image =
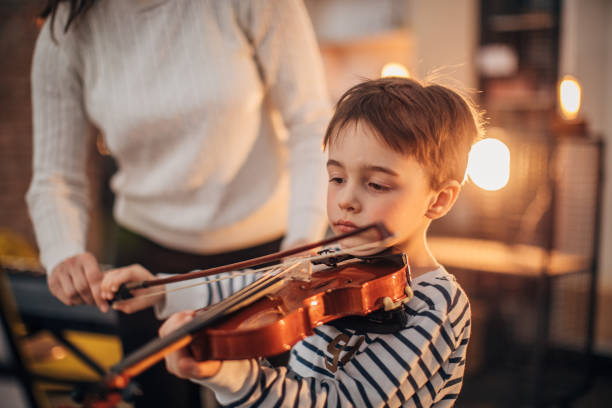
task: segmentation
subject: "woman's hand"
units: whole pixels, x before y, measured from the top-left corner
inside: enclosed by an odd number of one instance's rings
[[[202,379],[214,376],[219,370],[221,366],[221,361],[216,360],[212,360],[200,362],[196,361],[190,351],[189,347],[186,347],[165,356],[166,367],[169,372],[180,378],[189,379]],[[193,311],[183,311],[172,315],[158,330],[161,338],[192,320],[195,312]]]
[[[100,282],[103,276],[96,258],[90,252],[85,252],[68,258],[56,266],[48,277],[48,285],[51,293],[66,305],[91,304],[95,303],[100,310],[104,312],[108,311],[108,304],[102,296],[100,292]]]
[[[154,275],[139,264],[134,264],[126,267],[114,269],[106,272],[100,286],[101,295],[105,300],[112,300],[122,283],[134,282],[155,279]],[[112,308],[127,313],[132,313],[149,307],[163,300],[165,294],[160,294],[153,296],[142,296],[163,290],[155,287],[152,288],[133,290],[134,298],[125,300],[114,301]]]

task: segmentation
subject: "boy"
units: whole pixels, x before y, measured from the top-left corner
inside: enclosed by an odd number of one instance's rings
[[[347,91],[338,103],[323,143],[329,154],[327,165],[329,180],[327,203],[328,218],[333,231],[338,234],[380,220],[395,234],[392,251],[406,253],[410,264],[414,296],[404,307],[400,326],[385,329],[367,321],[357,326],[329,324],[317,327],[314,335],[293,346],[288,368],[272,368],[257,360],[195,362],[187,348],[166,356],[166,367],[178,377],[188,378],[212,389],[221,403],[236,406],[429,406],[443,407],[453,405],[461,388],[470,329],[470,311],[468,299],[453,277],[439,265],[427,247],[426,234],[429,224],[449,211],[457,198],[466,171],[468,152],[479,132],[478,117],[464,99],[450,89],[436,85],[424,86],[414,80],[401,78],[384,78],[359,84]],[[190,320],[193,312],[181,312],[172,316],[159,330],[162,336]],[[379,239],[375,233],[364,233],[341,242],[343,247],[349,248]],[[108,277],[102,285],[108,298],[119,283],[126,280]],[[219,287],[215,296],[220,297],[223,291]]]

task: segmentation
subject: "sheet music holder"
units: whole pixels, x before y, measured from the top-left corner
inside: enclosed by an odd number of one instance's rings
[[[8,277],[0,265],[0,395],[2,399],[1,404],[8,407],[21,408],[37,408],[46,406],[36,394],[33,378],[26,367],[14,333],[12,329],[19,321],[18,315],[12,295],[9,290]]]

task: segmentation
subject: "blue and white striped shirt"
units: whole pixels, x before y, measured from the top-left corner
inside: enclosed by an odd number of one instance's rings
[[[229,406],[296,407],[310,406],[315,407],[449,407],[455,403],[462,385],[468,343],[470,335],[471,314],[468,298],[453,276],[440,268],[415,278],[412,283],[414,297],[405,306],[407,322],[404,328],[392,333],[383,334],[336,327],[330,323],[314,329],[315,334],[297,343],[292,349],[288,367],[272,368],[263,360],[248,360],[225,362],[217,375],[197,382],[213,389],[219,401]],[[239,277],[201,289],[209,293],[199,298],[212,303],[228,295],[250,280]]]

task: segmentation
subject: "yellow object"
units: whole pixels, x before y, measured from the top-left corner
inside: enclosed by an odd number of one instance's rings
[[[42,267],[38,260],[38,253],[22,236],[11,230],[6,228],[0,228],[0,265],[2,265],[16,269],[43,272]]]
[[[68,349],[63,347],[57,342],[52,348],[52,353],[51,357],[42,361],[29,361],[30,368],[34,373],[60,379],[76,379],[86,381],[96,380],[100,378],[99,375],[83,362]],[[65,333],[66,339],[75,345],[91,358],[103,367],[107,369],[119,361],[122,356],[121,345],[117,336],[93,333],[70,331]],[[54,337],[50,334],[46,333],[47,336]]]

